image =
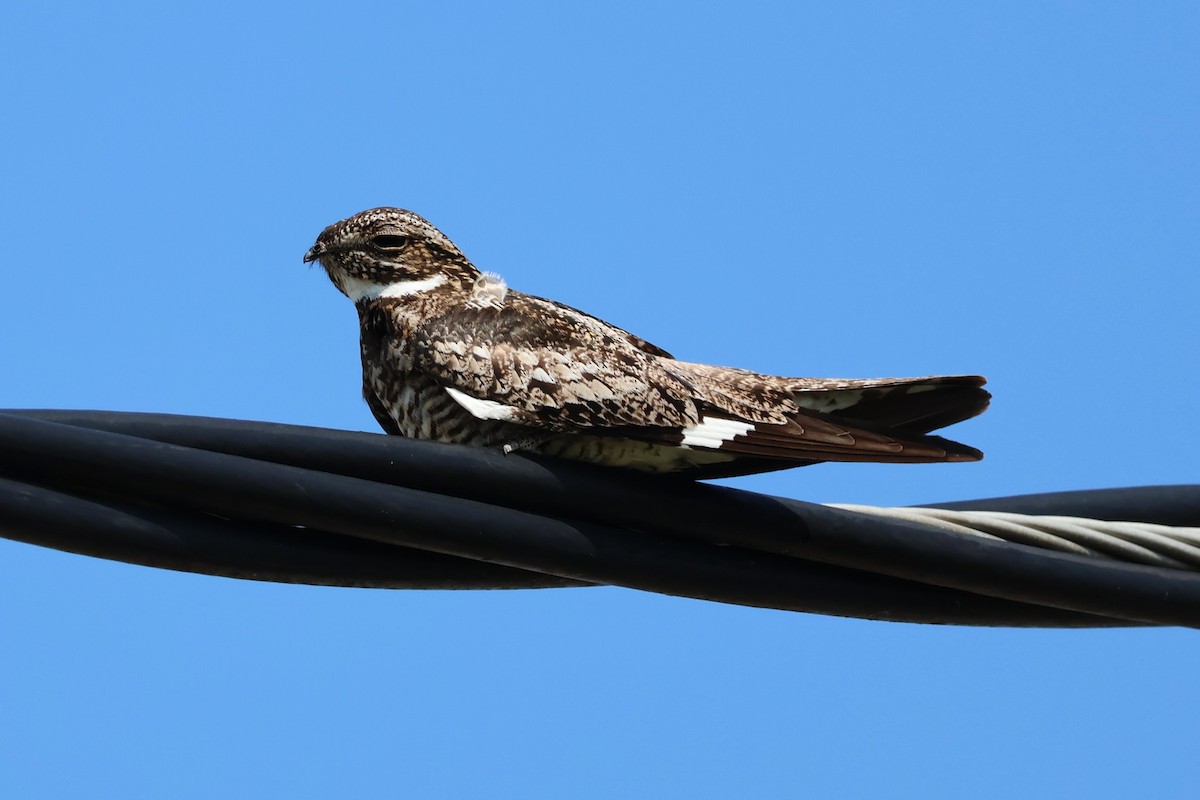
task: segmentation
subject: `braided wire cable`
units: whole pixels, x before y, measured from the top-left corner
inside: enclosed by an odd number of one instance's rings
[[[402,589],[481,589],[616,586],[741,605],[892,621],[999,626],[1096,627],[1200,624],[1200,484],[1047,493],[936,503],[935,509],[840,508],[662,476],[648,476],[462,446],[364,433],[249,421],[122,412],[0,409],[0,537],[77,553],[188,572],[293,583]]]
[[[1171,526],[1137,522],[1099,520],[1073,516],[1031,515],[997,511],[966,511],[921,507],[882,507],[853,504],[827,504],[834,508],[919,523],[958,533],[1082,555],[1185,570],[1200,570],[1200,528]]]

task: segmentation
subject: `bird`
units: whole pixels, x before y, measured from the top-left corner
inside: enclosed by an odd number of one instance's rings
[[[970,375],[869,379],[783,377],[678,360],[665,350],[628,331],[565,304],[511,289],[498,274],[479,270],[446,235],[416,212],[383,206],[363,211],[324,228],[302,260],[322,267],[336,288],[353,302],[358,314],[364,398],[378,423],[389,434],[654,473],[677,474],[698,479],[730,477],[831,461],[903,463],[978,461],[982,452],[928,432],[982,414],[991,400],[983,377]]]

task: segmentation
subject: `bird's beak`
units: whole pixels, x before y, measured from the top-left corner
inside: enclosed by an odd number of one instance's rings
[[[314,246],[307,251],[303,259],[304,263],[309,263],[319,259],[327,252],[326,246],[321,242],[317,242]]]

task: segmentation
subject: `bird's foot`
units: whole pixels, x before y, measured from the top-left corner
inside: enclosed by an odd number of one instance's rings
[[[516,452],[533,450],[538,442],[535,438],[529,437],[511,441],[503,445],[502,449],[504,454],[507,455]]]

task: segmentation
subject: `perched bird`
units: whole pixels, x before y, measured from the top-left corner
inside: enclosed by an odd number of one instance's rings
[[[975,461],[983,457],[976,449],[925,433],[982,413],[990,400],[980,376],[868,379],[790,378],[680,361],[636,335],[566,305],[509,289],[498,275],[479,271],[448,237],[419,215],[396,207],[367,210],[325,228],[303,260],[320,263],[336,287],[355,303],[359,318],[364,397],[380,425],[390,434],[483,446],[653,472],[676,472],[698,477],[732,476],[828,461],[909,462]]]

